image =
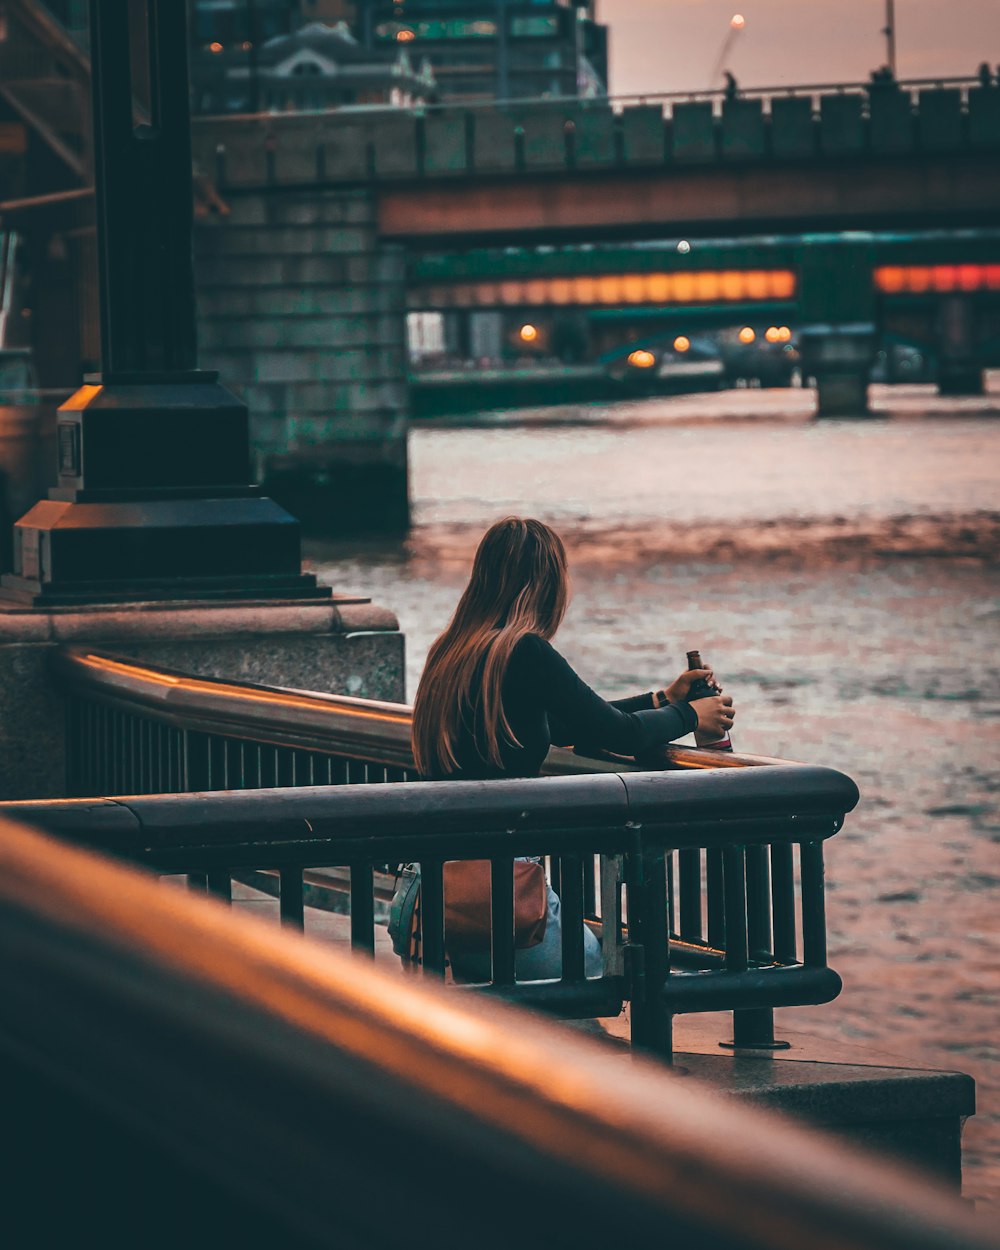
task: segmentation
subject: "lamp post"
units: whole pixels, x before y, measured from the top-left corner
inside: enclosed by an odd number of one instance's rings
[[[102,369],[58,410],[58,486],[15,524],[14,574],[3,577],[1,596],[38,607],[135,600],[316,598],[330,594],[301,572],[298,522],[250,483],[249,425],[246,406],[219,384],[215,372],[197,370],[192,249],[192,188],[185,5],[174,0],[101,0],[90,5]],[[149,118],[138,122],[133,115],[133,87],[148,83]]]
[[[897,75],[896,54],[895,19],[894,15],[895,7],[895,0],[886,0],[886,8],[885,25],[882,31],[886,38],[887,48],[887,64],[894,79]]]

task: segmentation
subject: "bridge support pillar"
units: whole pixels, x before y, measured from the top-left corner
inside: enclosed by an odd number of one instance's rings
[[[261,189],[225,191],[227,213],[198,221],[195,240],[200,356],[209,367],[220,369],[248,403],[254,471],[266,493],[294,514],[309,533],[350,535],[365,532],[401,532],[408,526],[407,423],[409,408],[404,254],[399,246],[383,244],[377,239],[374,196],[365,189],[348,187],[330,190]]]
[[[973,296],[966,294],[948,294],[941,297],[938,308],[937,327],[940,346],[938,378],[938,388],[941,395],[981,395],[984,390],[983,368],[977,357],[976,309]]]
[[[814,378],[817,392],[816,416],[820,418],[866,417],[871,415],[868,403],[868,386],[875,349],[875,327],[868,323],[853,325],[826,325],[809,327],[802,331],[800,340],[804,376]]]

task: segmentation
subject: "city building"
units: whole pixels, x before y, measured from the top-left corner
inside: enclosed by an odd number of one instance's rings
[[[358,0],[356,26],[362,43],[372,51],[396,43],[429,58],[443,99],[456,100],[545,98],[561,96],[593,96],[607,94],[607,27],[595,20],[593,0],[493,0],[470,3],[465,0]]]
[[[335,0],[193,0],[190,20],[192,111],[203,114],[268,111],[322,110],[351,105],[408,105],[436,98],[436,84],[427,57],[419,57],[404,43],[389,43],[373,48],[362,47],[349,27],[357,6]]]

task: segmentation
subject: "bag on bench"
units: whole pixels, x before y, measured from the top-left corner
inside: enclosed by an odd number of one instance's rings
[[[491,864],[489,860],[455,860],[444,863],[443,875],[446,948],[451,953],[489,952],[491,943]],[[514,927],[515,949],[526,949],[538,945],[544,939],[548,909],[548,894],[543,865],[535,859],[515,859],[514,864]],[[388,930],[395,952],[406,962],[420,963],[420,872],[417,864],[403,866],[391,904]]]

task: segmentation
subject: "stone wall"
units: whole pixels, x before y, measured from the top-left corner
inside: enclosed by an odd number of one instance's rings
[[[249,403],[257,480],[313,533],[403,530],[409,521],[406,445],[407,393],[404,259],[400,248],[377,242],[374,194],[363,188],[270,188],[226,193],[225,208],[196,221],[195,264],[198,289],[200,362],[204,368],[218,369],[223,380]]]

